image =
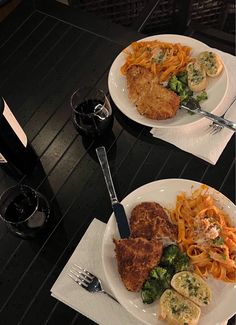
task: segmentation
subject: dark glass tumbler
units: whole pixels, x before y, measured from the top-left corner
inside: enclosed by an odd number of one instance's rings
[[[0,200],[0,216],[9,229],[12,233],[26,239],[33,238],[40,232],[44,229],[48,222],[50,215],[50,207],[48,202],[46,198],[40,193],[36,191],[30,187],[25,185],[16,185],[16,186],[9,188],[1,195]]]
[[[103,135],[107,130],[111,129],[113,122],[113,117],[111,105],[107,95],[102,90],[94,88],[88,87],[81,87],[72,94],[70,102],[72,110],[72,120],[75,127],[82,136],[89,136],[95,138],[95,137]]]

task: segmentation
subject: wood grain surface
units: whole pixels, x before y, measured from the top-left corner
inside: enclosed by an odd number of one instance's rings
[[[0,222],[0,316],[4,323],[10,325],[22,324],[26,325],[51,324],[94,324],[93,322],[50,296],[50,289],[90,223],[94,217],[107,222],[112,211],[108,195],[95,151],[96,146],[102,145],[106,147],[115,186],[120,199],[138,187],[151,181],[168,178],[185,178],[203,182],[217,189],[234,201],[235,197],[235,137],[231,139],[215,167],[161,140],[152,138],[147,128],[128,119],[112,104],[115,120],[111,131],[98,139],[82,138],[72,125],[69,99],[74,90],[83,85],[97,86],[108,92],[107,79],[110,66],[117,54],[132,41],[142,37],[142,35],[119,26],[89,18],[83,14],[71,10],[67,6],[57,5],[30,11],[28,6],[21,5],[2,23],[0,38],[0,93],[6,100],[24,129],[40,160],[32,174],[16,180],[0,169],[0,193],[18,182],[30,185],[44,194],[50,202],[53,213],[50,226],[41,236],[31,241],[23,240],[9,233],[4,224]]]

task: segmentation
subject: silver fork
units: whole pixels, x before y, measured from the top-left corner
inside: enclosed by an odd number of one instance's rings
[[[224,128],[223,126],[218,124],[214,122],[212,122],[208,127],[210,134],[214,134],[213,135],[219,132]],[[229,109],[234,103],[236,99],[236,97],[235,97],[230,105],[227,109],[220,117],[224,118],[226,113],[227,113]]]
[[[115,298],[103,289],[101,281],[98,277],[91,273],[87,270],[83,268],[76,264],[73,264],[72,268],[68,271],[71,272],[67,275],[69,276],[78,284],[86,290],[92,293],[101,292],[99,293],[104,293],[117,302],[118,302]]]
[[[192,98],[190,98],[187,103],[182,103],[180,107],[188,111],[192,112],[196,114],[199,114],[215,122],[218,124],[228,128],[236,132],[236,123],[233,123],[235,122],[223,118],[209,112],[202,109],[199,103],[196,99]]]

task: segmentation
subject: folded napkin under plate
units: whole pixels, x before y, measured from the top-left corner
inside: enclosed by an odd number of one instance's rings
[[[101,293],[90,293],[77,284],[68,276],[69,270],[74,263],[86,268],[92,273],[96,274],[101,280],[105,291],[112,293],[110,289],[106,284],[106,280],[102,264],[102,241],[106,225],[102,222],[96,219],[94,219],[88,228],[86,232],[53,286],[51,292],[54,297],[91,319],[98,324],[107,325],[118,325],[122,324],[127,325],[144,325],[126,311],[120,304],[114,301],[106,295]]]
[[[219,133],[213,135],[207,130],[211,121],[205,118],[200,121],[202,122],[192,126],[169,128],[164,129],[158,128],[151,128],[151,134],[155,137],[161,139],[174,145],[179,148],[196,156],[214,165],[215,165],[234,132],[225,128]],[[224,100],[217,109],[217,115],[220,115],[224,113],[233,101],[236,96],[235,74],[236,72],[236,58],[232,55],[217,50],[213,50],[219,53],[223,60],[228,72],[228,76],[229,80],[227,92]],[[236,123],[236,103],[233,104],[224,117]]]
[[[69,270],[74,263],[75,263],[87,269],[98,276],[101,280],[106,291],[112,293],[107,283],[103,269],[101,256],[102,248],[102,242],[106,224],[96,219],[94,219],[88,228],[86,232],[67,263],[51,289],[52,296],[89,318],[98,324],[103,325],[142,325],[144,324],[127,312],[121,305],[102,293],[90,293],[77,284],[68,276]],[[226,325],[227,321],[226,323],[216,325]]]

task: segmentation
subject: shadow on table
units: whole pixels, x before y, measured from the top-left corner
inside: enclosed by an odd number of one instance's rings
[[[135,137],[137,137],[146,142],[150,144],[157,144],[160,146],[166,146],[167,144],[166,142],[157,138],[154,138],[150,132],[151,131],[151,127],[145,126],[134,121],[125,116],[115,105],[112,101],[113,109],[113,111],[116,119],[125,130],[130,134]],[[169,143],[168,146],[170,145]]]
[[[116,154],[117,147],[116,144],[116,137],[112,130],[113,129],[109,129],[101,136],[94,139],[93,139],[86,137],[82,137],[82,142],[84,147],[89,155],[95,162],[99,163],[98,160],[96,152],[96,148],[101,146],[105,147],[107,152],[109,152],[109,158],[111,159],[115,158]]]

